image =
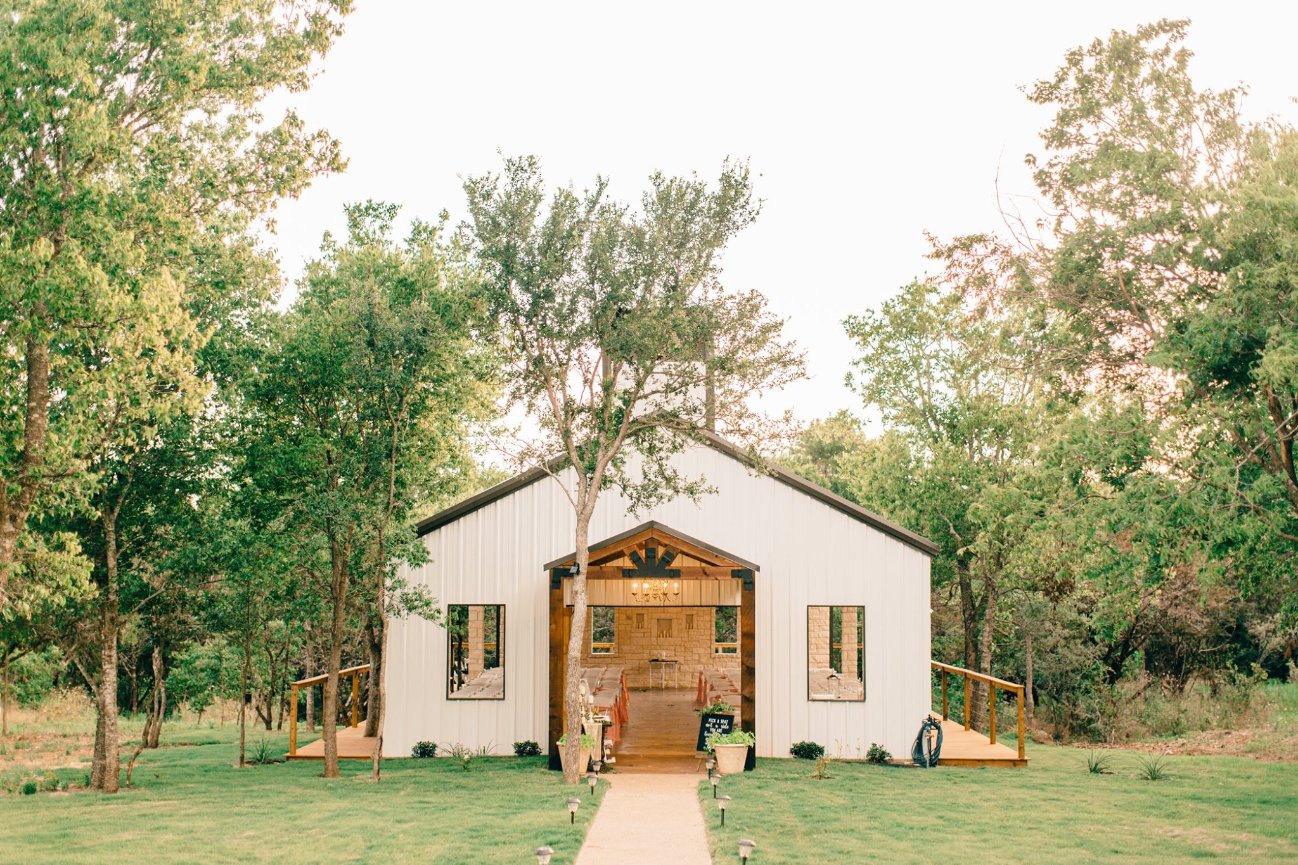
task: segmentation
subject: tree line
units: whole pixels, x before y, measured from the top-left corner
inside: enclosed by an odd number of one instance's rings
[[[1298,130],[1278,121],[1246,122],[1243,89],[1198,89],[1190,78],[1185,21],[1161,21],[1071,50],[1055,74],[1026,89],[1029,100],[1054,112],[1038,153],[1027,156],[1039,198],[1006,215],[1004,231],[933,242],[934,274],[904,287],[880,309],[846,318],[845,329],[859,351],[848,380],[864,409],[882,420],[883,434],[869,437],[851,414],[825,418],[804,431],[788,459],[808,476],[927,535],[943,547],[933,567],[935,658],[1027,682],[1029,707],[1044,728],[1062,736],[1111,737],[1123,702],[1151,687],[1179,695],[1188,687],[1292,676],[1298,644],[1298,593],[1295,589],[1298,495],[1293,449],[1298,432],[1298,192]]]

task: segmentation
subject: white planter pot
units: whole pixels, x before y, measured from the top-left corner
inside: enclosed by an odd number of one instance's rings
[[[713,746],[717,771],[723,775],[737,774],[743,772],[749,746],[742,744],[718,744]]]

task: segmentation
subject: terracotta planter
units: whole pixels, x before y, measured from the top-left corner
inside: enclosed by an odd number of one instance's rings
[[[718,744],[713,746],[713,750],[716,760],[716,770],[723,775],[737,774],[743,772],[749,746],[742,744]]]
[[[580,747],[578,775],[586,772],[590,762],[592,748],[588,747]],[[561,761],[561,765],[566,773],[566,747],[562,744],[558,744]]]

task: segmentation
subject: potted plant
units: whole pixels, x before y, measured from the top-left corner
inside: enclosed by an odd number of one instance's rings
[[[723,775],[735,774],[743,771],[746,762],[748,749],[755,744],[755,738],[752,733],[742,730],[734,730],[728,733],[710,735],[707,741],[707,750],[715,755],[717,771]]]
[[[596,742],[593,736],[584,733],[580,736],[579,745],[579,773],[585,772],[589,764],[592,751]],[[566,772],[566,733],[557,740],[561,760]]]

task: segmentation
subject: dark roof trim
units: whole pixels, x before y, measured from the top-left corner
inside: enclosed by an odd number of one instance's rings
[[[700,442],[805,494],[858,521],[865,523],[902,542],[930,556],[936,555],[941,549],[937,544],[773,463],[763,464],[716,434],[704,432],[697,435]],[[432,515],[416,524],[417,535],[421,537],[456,520],[547,477],[561,465],[561,461],[556,460],[546,467],[538,467],[531,469]],[[682,535],[682,539],[705,546]]]
[[[592,556],[646,530],[656,530],[732,562],[739,567],[755,571],[761,570],[759,566],[708,543],[692,537],[658,521],[651,520],[636,527],[620,533],[590,546],[590,552]],[[544,565],[543,570],[549,570],[574,559],[576,555],[575,551],[567,555],[560,557]]]

